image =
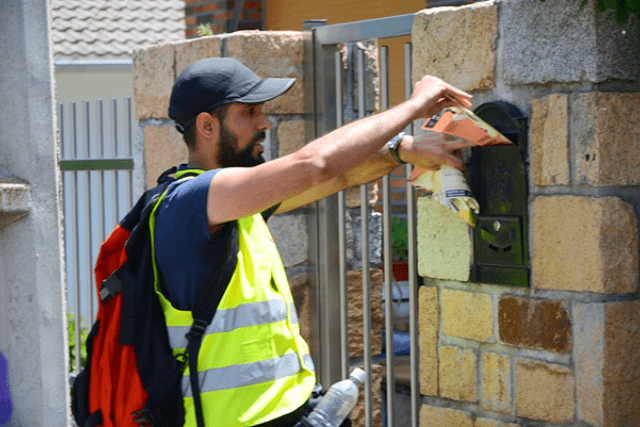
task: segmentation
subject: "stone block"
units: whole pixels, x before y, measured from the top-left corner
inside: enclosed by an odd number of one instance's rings
[[[474,427],[519,427],[519,424],[515,423],[506,423],[502,421],[492,419],[484,418],[477,418],[474,423]]]
[[[345,189],[345,204],[347,208],[359,208],[362,203],[361,190],[361,186],[353,186]],[[373,207],[378,201],[378,192],[379,188],[376,182],[371,183],[367,184],[368,196],[368,202],[369,206]]]
[[[296,78],[296,83],[287,93],[265,104],[263,111],[267,114],[304,114],[303,55],[303,47],[302,32],[286,31],[240,31],[227,35],[227,56],[236,58],[263,78],[267,77],[284,78]]]
[[[279,157],[281,157],[294,152],[300,149],[306,144],[305,131],[305,121],[302,119],[293,119],[295,120],[280,121],[277,127],[278,153]]]
[[[518,416],[538,420],[548,421],[554,423],[568,423],[574,420],[575,408],[574,388],[575,380],[572,370],[565,366],[527,359],[519,359],[517,363],[516,382],[516,412]]]
[[[571,107],[572,115],[571,119],[572,139],[574,150],[574,183],[596,186],[607,186],[611,185],[630,186],[640,184],[640,150],[640,110],[629,106],[640,105],[640,92],[630,93],[606,93],[592,92],[575,95]]]
[[[476,380],[477,372],[477,356],[474,350],[461,348],[453,346],[440,346],[438,350],[439,356],[439,382],[440,396],[446,398],[459,401],[472,402],[477,402]]]
[[[498,35],[498,10],[494,0],[481,3],[456,7],[440,7],[423,10],[415,15],[412,31],[412,54],[413,60],[412,75],[415,82],[425,75],[433,75],[441,78],[453,85],[467,91],[492,89],[495,85],[496,47]]]
[[[532,100],[531,133],[532,158],[531,171],[534,183],[538,186],[561,185],[569,185],[569,179],[568,101],[568,95],[554,94],[544,98]]]
[[[372,406],[372,425],[377,426],[382,426],[382,384],[385,373],[385,367],[381,365],[371,365],[371,374]],[[350,415],[353,427],[366,427],[365,394],[362,389],[360,391],[357,402]],[[360,368],[364,370],[362,365]]]
[[[533,233],[532,284],[535,288],[568,291],[606,293],[630,293],[638,290],[638,249],[637,220],[632,206],[616,197],[595,198],[572,196],[554,196],[550,197],[537,197],[534,202]]]
[[[166,44],[166,45],[146,47],[135,50],[133,56],[133,88],[135,107],[136,120],[145,120],[151,118],[168,118],[169,101],[175,78],[175,53],[174,44]]]
[[[284,266],[287,268],[308,262],[308,243],[307,216],[303,214],[292,214],[273,215],[268,222],[269,228],[273,237],[281,257]]]
[[[468,281],[470,272],[472,243],[468,224],[452,211],[430,197],[419,197],[418,202],[417,241],[418,271],[419,275],[432,278]]]
[[[171,167],[187,162],[188,156],[188,152],[186,144],[183,139],[181,134],[177,131],[173,125],[166,124],[158,126],[145,126],[143,131],[144,133],[144,155],[146,171],[146,178],[147,188],[151,188],[157,185],[156,180],[162,172]]]
[[[311,322],[311,300],[309,290],[309,277],[308,273],[300,273],[293,276],[289,279],[289,284],[299,320],[300,333],[307,343],[312,343],[312,331],[310,326]]]
[[[500,46],[503,74],[506,84],[543,84],[557,82],[601,82],[611,79],[633,80],[637,78],[640,54],[637,41],[640,28],[635,17],[623,28],[618,27],[611,12],[596,13],[594,1],[589,1],[581,8],[582,2],[534,2],[526,0],[517,0],[501,3],[500,12]]]
[[[627,301],[621,302],[576,304],[573,313],[575,347],[574,351],[578,412],[579,420],[595,426],[623,426],[640,425],[640,354],[637,350],[640,346],[640,301]]]
[[[345,213],[345,226],[346,252],[348,268],[355,270],[362,268],[362,256],[363,252],[361,212],[359,208],[348,208]],[[382,263],[382,216],[379,212],[370,212],[368,223],[368,244],[369,266],[380,266]]]
[[[6,225],[28,214],[31,208],[31,196],[30,185],[23,181],[13,177],[4,177],[0,176],[0,229]]]
[[[364,90],[365,110],[369,113],[376,111],[380,108],[380,80],[379,59],[378,55],[379,47],[376,39],[371,39],[357,42],[350,48],[345,44],[338,44],[342,58],[343,71],[343,81],[344,87],[353,87],[352,98],[348,100],[349,94],[347,90],[343,90],[343,102],[345,106],[353,106],[351,110],[345,109],[343,117],[345,123],[356,120],[358,116],[359,100],[359,84],[357,67],[359,51],[363,51]],[[347,67],[349,63],[352,64],[352,68]]]
[[[461,338],[469,339],[481,342],[493,342],[493,309],[492,296],[487,294],[468,292],[459,290],[443,289],[442,292],[441,302],[443,334],[451,336]]]
[[[482,377],[481,381],[482,393],[482,406],[484,410],[508,414],[512,412],[512,391],[511,378],[512,370],[509,356],[490,352],[482,354]]]
[[[507,296],[502,296],[499,301],[498,318],[500,340],[504,343],[514,346],[565,353],[571,350],[571,324],[569,315],[565,302],[550,300],[536,300]]]
[[[181,42],[175,44],[175,74],[177,76],[188,66],[198,60],[206,58],[219,57],[224,56],[222,51],[224,36],[215,35],[213,36],[201,37]]]
[[[421,286],[418,291],[419,307],[419,344],[420,366],[420,391],[421,395],[438,396],[438,356],[437,352],[439,321],[439,313],[438,288]]]
[[[471,414],[459,410],[440,407],[436,407],[423,404],[420,409],[419,421],[420,427],[444,426],[449,427],[473,427],[474,421]]]
[[[348,271],[347,275],[349,342],[349,356],[352,358],[364,356],[364,349],[363,292],[362,271],[357,271]],[[371,337],[370,345],[372,354],[375,355],[382,353],[382,330],[384,326],[384,306],[382,300],[382,293],[383,275],[381,269],[370,269],[370,295],[371,327],[370,331]]]

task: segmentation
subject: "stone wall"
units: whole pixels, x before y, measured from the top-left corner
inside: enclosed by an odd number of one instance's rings
[[[596,13],[593,0],[581,8],[579,2],[508,0],[484,2],[457,8],[434,8],[417,13],[413,31],[413,75],[434,74],[474,94],[474,105],[502,99],[518,106],[529,118],[529,195],[528,220],[530,280],[529,289],[469,282],[473,246],[469,229],[457,216],[429,198],[419,198],[418,239],[419,272],[426,284],[419,291],[421,426],[640,426],[640,296],[638,292],[638,229],[640,205],[640,25],[636,18],[620,29],[611,13]]]

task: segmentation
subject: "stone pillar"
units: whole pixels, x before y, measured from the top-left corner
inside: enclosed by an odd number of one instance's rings
[[[58,151],[57,144],[52,59],[48,28],[48,2],[28,0],[8,0],[0,3],[0,14],[4,17],[0,29],[0,41],[4,54],[0,59],[0,92],[4,98],[0,108],[0,349],[8,361],[8,379],[13,405],[12,426],[69,426],[70,422],[68,347],[67,343],[63,272],[62,214],[59,197],[61,190],[57,161]]]
[[[421,197],[418,203],[418,266],[427,286],[420,288],[420,392],[424,397],[420,415],[421,425],[513,426],[520,425],[623,426],[640,425],[640,365],[636,349],[640,348],[638,278],[639,273],[638,218],[640,202],[640,126],[640,41],[640,27],[636,16],[622,29],[615,24],[613,13],[597,13],[593,2],[537,2],[513,0],[425,10],[416,15],[413,34],[414,78],[424,74],[436,75],[474,94],[474,105],[501,99],[515,104],[529,116],[529,209],[528,214],[531,276],[529,289],[468,282],[473,245],[471,231],[456,215],[429,198]]]

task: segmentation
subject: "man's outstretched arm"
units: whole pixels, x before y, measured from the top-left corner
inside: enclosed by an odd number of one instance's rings
[[[289,209],[329,195],[343,188],[372,180],[396,168],[383,148],[387,141],[416,119],[431,116],[443,108],[457,104],[470,106],[470,95],[434,77],[425,76],[417,83],[411,98],[388,110],[341,127],[313,141],[294,153],[252,168],[228,168],[220,171],[212,180],[207,202],[208,218],[212,226],[257,213],[273,205],[292,199],[281,210]],[[437,164],[456,162],[454,156],[441,146],[434,145],[432,141],[411,138],[407,143],[403,142],[400,153],[404,161],[426,168],[431,168]]]

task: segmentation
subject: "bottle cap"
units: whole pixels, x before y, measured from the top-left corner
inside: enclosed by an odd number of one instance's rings
[[[365,383],[367,376],[366,372],[359,368],[355,368],[350,374],[350,378],[356,382],[360,385],[362,385]]]

